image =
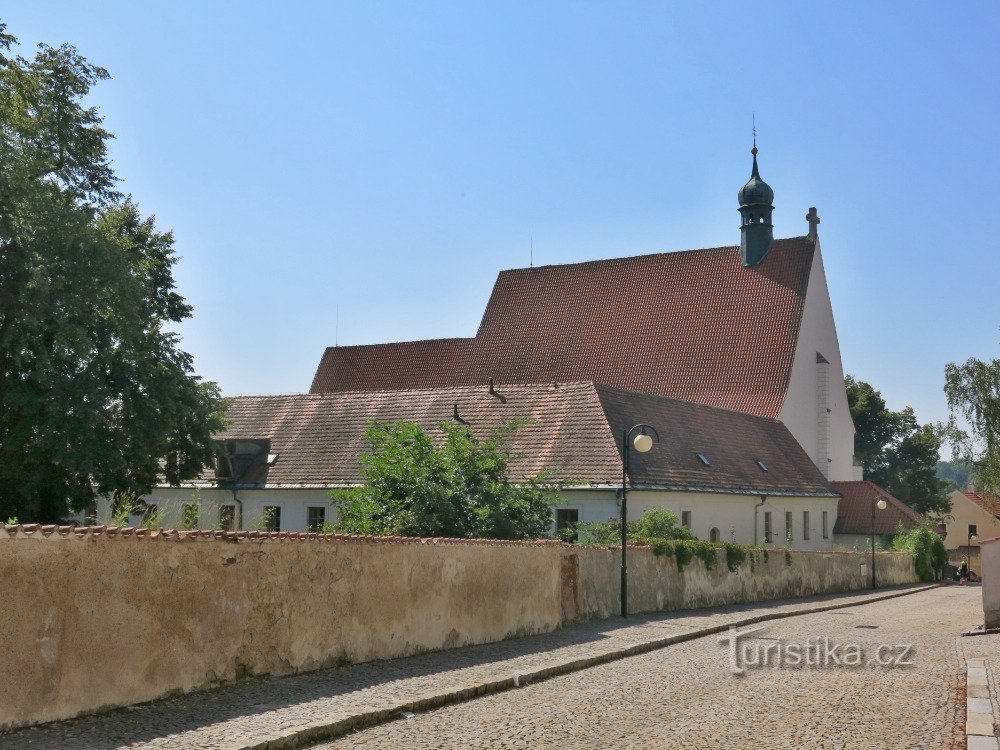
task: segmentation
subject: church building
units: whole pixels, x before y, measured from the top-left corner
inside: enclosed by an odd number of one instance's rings
[[[634,454],[628,481],[630,518],[653,506],[671,507],[698,538],[746,543],[767,542],[807,549],[829,549],[838,519],[839,485],[864,479],[854,456],[854,428],[848,407],[841,356],[823,262],[816,209],[809,209],[804,236],[775,240],[772,223],[774,192],[760,176],[755,145],[750,179],[739,192],[740,245],[501,271],[475,337],[326,348],[307,394],[233,398],[218,470],[187,487],[158,487],[148,501],[177,519],[197,487],[204,526],[251,528],[264,516],[270,529],[305,530],[332,519],[329,490],[360,484],[365,427],[373,421],[413,420],[432,430],[441,420],[458,420],[480,435],[514,418],[531,418],[531,423],[513,436],[514,472],[524,478],[545,469],[573,482],[554,511],[554,525],[607,520],[620,512],[621,433],[637,423],[654,425],[661,439],[647,454]]]

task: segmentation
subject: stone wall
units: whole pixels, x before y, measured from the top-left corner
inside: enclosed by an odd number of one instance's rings
[[[785,552],[781,549],[769,551],[766,561],[760,552],[746,558],[735,572],[728,569],[725,552],[719,549],[715,565],[710,569],[697,557],[679,573],[673,555],[656,556],[650,548],[636,548],[629,551],[629,611],[634,613],[688,609],[834,593],[869,588],[871,584],[870,555],[850,552]],[[575,614],[578,618],[598,618],[611,616],[620,612],[620,550],[579,547],[565,554],[576,558],[579,604]],[[908,553],[877,553],[876,579],[880,587],[917,582],[912,558]]]
[[[580,547],[553,542],[512,543],[487,541],[388,539],[292,533],[150,532],[114,528],[0,527],[0,579],[6,584],[0,614],[0,645],[6,677],[0,684],[0,729],[41,722],[204,688],[250,675],[282,675],[351,662],[390,658],[554,630],[569,620],[610,616],[618,612],[619,557],[617,550]],[[630,592],[633,612],[686,608],[866,588],[869,579],[860,570],[864,554],[794,552],[789,566],[781,550],[729,573],[723,552],[711,571],[696,559],[680,574],[672,558],[655,556],[647,547],[630,550]],[[879,559],[880,576],[885,584],[914,582],[912,563],[907,555],[885,553]]]

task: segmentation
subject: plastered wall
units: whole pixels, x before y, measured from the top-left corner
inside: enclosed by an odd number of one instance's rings
[[[0,647],[7,679],[0,681],[0,729],[52,720],[208,687],[252,675],[282,675],[352,662],[391,658],[553,630],[568,621],[609,616],[619,612],[619,551],[546,541],[525,543],[466,540],[381,539],[293,533],[153,532],[97,527],[0,527],[0,578],[5,584],[0,611]],[[729,573],[723,551],[712,571],[696,559],[680,574],[672,557],[654,555],[647,547],[630,549],[631,611],[636,612],[687,608],[865,588],[869,582],[861,566],[867,556],[848,553],[792,552],[789,566],[781,549]],[[910,556],[887,552],[879,556],[880,579],[887,584],[915,581]]]

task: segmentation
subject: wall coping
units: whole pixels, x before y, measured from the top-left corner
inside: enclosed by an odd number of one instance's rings
[[[21,524],[14,525],[0,524],[0,541],[18,538],[28,538],[62,540],[69,539],[120,539],[158,541],[207,541],[218,540],[232,542],[351,542],[383,544],[504,546],[524,546],[533,547],[544,546],[569,547],[574,546],[557,540],[508,540],[453,538],[433,538],[398,536],[380,536],[309,532],[226,531],[210,529],[204,530],[153,529],[124,526],[102,525],[88,526]]]
[[[529,540],[507,540],[435,537],[381,536],[310,532],[226,531],[210,529],[199,530],[151,529],[137,527],[106,525],[84,526],[29,524],[0,524],[0,541],[15,539],[76,540],[98,539],[188,542],[195,541],[223,541],[232,543],[251,542],[351,542],[369,544],[450,545],[536,547],[554,547],[572,550],[619,550],[620,546],[586,545],[573,544],[551,539]],[[792,554],[847,555],[862,555],[867,557],[871,553],[848,550],[789,550]],[[629,542],[629,549],[651,548],[648,544]],[[765,551],[776,554],[785,552],[785,547],[769,547]],[[909,555],[900,551],[879,551],[878,555]],[[724,548],[720,546],[716,552],[725,552]]]

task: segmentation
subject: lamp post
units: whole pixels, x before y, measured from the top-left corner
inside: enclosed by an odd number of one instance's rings
[[[652,426],[640,423],[627,430],[623,430],[622,447],[622,460],[623,464],[622,479],[621,528],[621,584],[620,588],[621,610],[621,617],[628,618],[627,596],[627,490],[628,474],[630,466],[630,447],[641,453],[647,453],[652,447],[654,442],[653,435],[658,443],[659,436],[656,430]],[[631,438],[636,429],[640,432]],[[648,435],[647,430],[652,432],[653,436]],[[632,438],[632,443],[628,442]]]
[[[885,510],[887,506],[885,499],[876,495],[872,499],[871,518],[871,557],[872,589],[877,588],[876,581],[876,573],[875,566],[876,562],[875,545],[875,513],[876,507],[880,510]]]
[[[966,557],[967,571],[971,571],[971,544],[973,540],[977,539],[977,535],[973,532],[973,528],[971,524],[968,529],[967,546],[967,555]]]

